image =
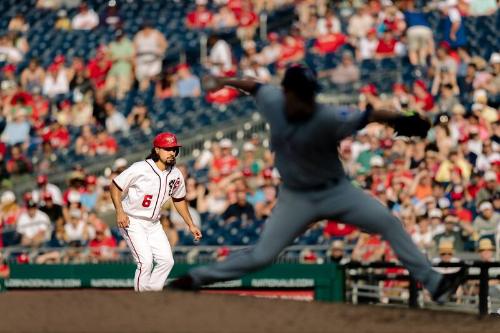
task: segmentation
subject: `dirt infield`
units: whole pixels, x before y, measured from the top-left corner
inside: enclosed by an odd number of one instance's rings
[[[380,307],[262,299],[246,297],[171,292],[144,294],[136,294],[130,291],[74,290],[76,291],[13,291],[0,294],[0,332],[94,332],[206,332],[223,333],[250,332],[353,332],[357,333],[370,332],[423,332],[427,333],[464,332],[470,333],[483,332],[495,332],[500,330],[500,319],[490,318],[479,320],[477,316],[437,311],[431,311],[385,308]]]

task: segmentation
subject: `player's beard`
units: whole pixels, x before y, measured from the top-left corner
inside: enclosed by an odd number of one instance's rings
[[[164,162],[165,165],[168,166],[174,166],[176,163],[176,157],[172,157],[174,158],[166,159]]]

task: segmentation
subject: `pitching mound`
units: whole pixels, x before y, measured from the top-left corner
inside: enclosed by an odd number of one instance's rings
[[[172,292],[141,294],[125,291],[75,290],[77,291],[12,291],[0,295],[0,332],[121,332],[212,332],[216,333],[257,332],[353,332],[357,333],[368,332],[423,332],[427,333],[460,332],[468,333],[479,332],[496,332],[500,330],[500,320],[489,318],[479,320],[477,316],[437,311],[412,310],[311,302],[283,301],[223,295],[199,294]]]

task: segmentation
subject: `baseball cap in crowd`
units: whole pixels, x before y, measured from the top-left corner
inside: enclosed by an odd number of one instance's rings
[[[118,159],[114,161],[113,166],[113,170],[117,171],[115,170],[121,169],[127,167],[128,163],[128,161],[124,158],[118,158]]]
[[[23,195],[23,199],[25,203],[33,199],[33,195],[31,191],[27,192],[26,191]]]
[[[242,173],[244,177],[249,177],[253,176],[253,174],[251,170],[249,169],[251,168],[246,167],[244,169],[243,167]]]
[[[52,194],[49,192],[43,192],[42,197],[42,198],[44,201],[51,200],[52,200]]]
[[[438,200],[438,205],[441,209],[445,209],[450,207],[451,205],[451,203],[449,199],[444,197]]]
[[[363,86],[360,91],[361,93],[366,94],[377,95],[377,89],[375,85],[373,84],[369,84],[364,86]]]
[[[464,115],[466,112],[465,107],[461,104],[455,104],[452,108],[452,113],[456,115]]]
[[[77,192],[75,191],[71,191],[68,195],[68,201],[71,203],[80,203],[81,199],[81,195]]]
[[[37,176],[37,184],[40,185],[44,185],[48,183],[48,177],[45,175],[41,175]]]
[[[436,208],[429,210],[429,215],[428,213],[429,218],[442,218],[442,211],[440,209]]]
[[[396,92],[406,92],[406,87],[404,83],[395,83],[393,86],[393,91]]]
[[[275,32],[270,32],[267,36],[268,40],[272,42],[274,41],[278,41],[279,39],[279,34]]]
[[[271,168],[267,168],[262,171],[262,173],[263,177],[267,179],[268,179],[272,178],[273,174],[272,170]]]
[[[414,86],[418,87],[426,91],[427,91],[427,86],[424,81],[419,79],[419,80],[414,81]]]
[[[331,248],[334,249],[342,249],[343,251],[344,247],[344,242],[341,240],[336,240],[334,241],[333,242]]]
[[[478,250],[481,251],[490,250],[494,250],[495,248],[490,239],[486,238],[482,239],[479,242]]]
[[[83,172],[79,171],[72,171],[69,176],[69,180],[85,180],[85,176]]]
[[[93,175],[88,175],[86,178],[86,183],[89,185],[95,185],[97,182],[97,178]]]
[[[382,157],[377,155],[371,157],[370,162],[369,162],[371,167],[383,167],[384,165],[384,161]]]
[[[243,146],[243,150],[244,152],[255,151],[255,146],[250,142],[246,142]]]
[[[446,254],[451,253],[454,251],[454,247],[453,242],[449,241],[441,241],[438,248],[440,254]]]
[[[500,53],[496,52],[492,54],[490,58],[490,64],[499,64],[500,62]]]
[[[493,205],[488,201],[484,201],[486,202],[482,202],[479,206],[479,210],[480,212],[484,212],[486,210],[493,210]]]
[[[487,94],[486,90],[482,89],[478,89],[474,91],[473,96],[473,101],[476,103],[480,103],[485,101],[486,99],[487,101]]]
[[[220,140],[219,144],[220,148],[232,148],[232,141],[229,139],[225,138],[221,140]]]
[[[490,170],[491,171],[487,171],[484,176],[485,181],[489,182],[490,181],[495,181],[497,180],[497,176],[495,172]]]
[[[374,28],[372,28],[367,31],[367,35],[376,35],[376,29]]]
[[[16,200],[16,198],[14,192],[10,191],[5,191],[1,196],[0,200],[0,204],[2,205],[6,205],[14,203]]]

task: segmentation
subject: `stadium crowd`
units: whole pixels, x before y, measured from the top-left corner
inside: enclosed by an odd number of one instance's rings
[[[101,45],[90,59],[59,54],[44,68],[36,58],[23,59],[30,49],[26,34],[31,29],[20,12],[10,19],[7,33],[0,38],[0,53],[5,61],[0,78],[1,115],[0,176],[4,187],[15,186],[15,176],[30,173],[37,174],[37,186],[19,198],[7,188],[0,196],[0,247],[19,246],[24,248],[15,259],[19,262],[69,262],[118,260],[125,245],[114,225],[114,211],[108,189],[110,180],[130,163],[120,157],[104,174],[92,175],[77,165],[68,175],[66,186],[60,187],[49,183],[47,173],[62,158],[61,153],[72,149],[79,155],[91,158],[120,153],[117,137],[138,129],[148,134],[153,131],[147,104],[138,103],[128,115],[117,107],[131,90],[153,90],[155,100],[174,98],[202,98],[211,103],[224,104],[234,102],[238,93],[230,88],[202,96],[199,77],[205,72],[228,76],[240,74],[256,77],[265,82],[277,82],[288,63],[305,60],[308,54],[326,61],[333,55],[341,60],[335,67],[322,69],[317,75],[337,88],[359,95],[358,107],[365,110],[367,94],[377,96],[380,103],[427,115],[433,126],[426,140],[414,141],[395,137],[391,129],[376,123],[345,140],[338,147],[350,179],[378,199],[398,216],[421,249],[436,261],[457,260],[454,256],[478,251],[482,260],[498,260],[500,241],[500,153],[498,108],[500,91],[500,53],[493,52],[485,57],[471,51],[464,21],[470,16],[497,15],[498,3],[493,0],[460,0],[428,1],[425,8],[415,6],[415,1],[360,0],[346,1],[268,1],[196,0],[195,10],[186,13],[185,24],[189,29],[209,31],[208,54],[199,67],[181,63],[175,66],[164,66],[163,56],[169,47],[169,37],[155,28],[154,22],[146,21],[132,37],[124,33],[118,2],[111,1],[100,14],[81,1],[69,1],[67,5],[79,5],[78,13],[72,17],[54,1],[38,0],[37,7],[57,11],[58,18],[54,29],[91,31],[102,24],[116,28],[116,39],[107,45]],[[232,224],[246,226],[266,219],[278,196],[279,174],[273,167],[273,156],[263,135],[255,134],[250,141],[234,143],[227,138],[209,143],[195,160],[180,166],[186,179],[187,197],[195,222],[203,227],[208,220],[219,219],[221,228]],[[310,228],[320,230],[323,244],[331,244],[327,259],[339,262],[394,260],[391,250],[379,236],[366,234],[338,221],[320,221]],[[381,60],[407,57],[414,79],[410,82],[395,82],[390,93],[381,93],[376,83],[362,82],[360,66],[366,60]],[[295,3],[296,21],[285,31],[271,31],[262,42],[255,32],[260,26],[259,14]],[[162,222],[172,245],[183,243],[182,221],[170,207],[165,207]],[[440,39],[427,20],[427,11],[440,13],[444,28]],[[306,248],[299,256],[302,262],[317,262],[326,259]],[[233,28],[239,40],[236,44],[225,40],[216,32]],[[206,238],[206,245],[221,245]],[[40,247],[65,249],[39,251]],[[219,254],[224,258],[228,250],[224,248]]]

